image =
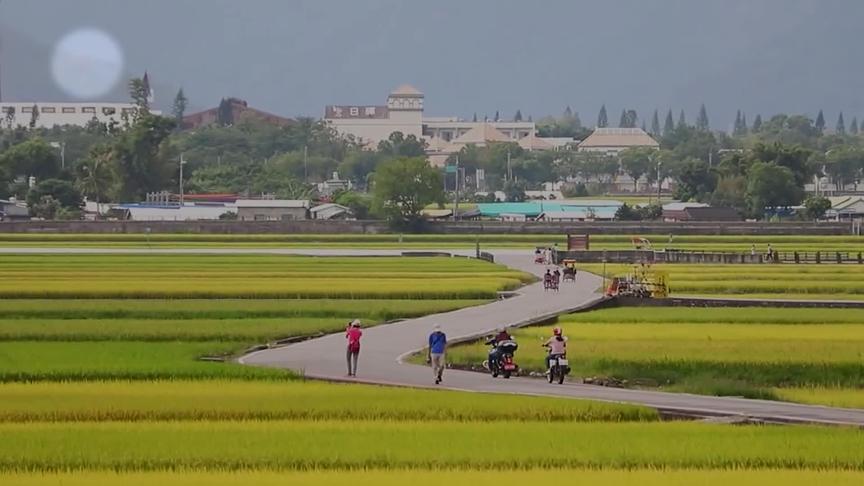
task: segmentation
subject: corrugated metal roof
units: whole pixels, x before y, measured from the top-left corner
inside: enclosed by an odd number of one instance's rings
[[[640,146],[659,147],[659,143],[644,131],[639,128],[598,128],[577,146],[582,147],[636,147]]]
[[[238,208],[307,208],[311,205],[309,200],[291,200],[277,199],[271,200],[239,199],[235,203]]]

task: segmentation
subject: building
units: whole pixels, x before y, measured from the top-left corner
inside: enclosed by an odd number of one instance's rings
[[[686,207],[678,213],[676,212],[671,213],[664,209],[663,214],[663,221],[670,221],[685,222],[690,221],[708,221],[712,222],[725,221],[742,221],[742,217],[735,208],[721,207],[694,207]]]
[[[233,122],[240,121],[246,119],[254,119],[275,125],[286,126],[293,124],[295,120],[277,115],[253,108],[249,107],[247,101],[237,98],[228,98],[222,100],[219,107],[214,108],[187,115],[183,117],[183,129],[195,129],[214,124],[219,123],[221,117],[225,117]]]
[[[334,203],[326,203],[314,207],[310,210],[311,218],[318,220],[324,220],[347,219],[353,216],[352,212],[348,207]]]
[[[643,130],[639,128],[596,128],[593,133],[584,140],[578,144],[578,150],[583,151],[598,152],[610,155],[616,155],[622,151],[630,148],[641,147],[648,147],[654,149],[659,149],[659,143]]]
[[[108,103],[86,102],[77,103],[45,102],[1,102],[0,107],[1,118],[0,126],[7,127],[11,124],[12,127],[20,126],[29,127],[32,120],[37,128],[49,128],[66,125],[85,126],[93,120],[107,125],[113,123],[122,124],[125,118],[131,118],[137,109],[136,105],[129,103]],[[152,114],[161,115],[159,110],[151,110]]]
[[[557,144],[546,142],[536,135],[535,122],[513,121],[468,121],[455,117],[424,117],[424,94],[412,86],[403,85],[389,94],[386,105],[330,105],[326,107],[324,119],[340,134],[352,137],[363,145],[372,148],[395,132],[402,132],[405,136],[412,135],[427,142],[427,154],[433,165],[442,165],[448,156],[468,145],[484,146],[490,143],[514,142],[529,150],[552,150]]]
[[[0,199],[0,221],[8,221],[29,219],[29,214],[28,207],[22,202],[14,200],[8,200]]]
[[[309,219],[310,200],[261,200],[241,199],[236,201],[238,220],[245,221],[271,221],[304,220]]]
[[[107,216],[116,214],[122,219],[137,221],[198,221],[223,219],[223,215],[236,213],[237,209],[233,205],[227,204],[223,205],[217,204],[200,205],[192,203],[188,203],[183,205],[175,204],[166,205],[141,203],[142,204],[122,204],[112,205],[109,211],[104,211],[104,206],[99,208],[100,215]]]
[[[832,207],[827,211],[825,216],[827,219],[839,221],[864,218],[864,196],[838,196],[827,198],[831,201]]]
[[[499,219],[511,221],[515,218],[522,220],[531,220],[535,219],[560,221],[593,220],[613,220],[618,209],[622,206],[622,202],[611,200],[585,201],[558,201],[552,202],[539,200],[541,201],[486,203],[477,203],[477,208],[480,212],[482,217]]]

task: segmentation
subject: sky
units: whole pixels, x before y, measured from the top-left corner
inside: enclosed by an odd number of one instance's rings
[[[426,114],[433,116],[513,116],[517,109],[527,116],[559,115],[569,104],[587,126],[594,124],[601,104],[606,104],[611,122],[616,123],[622,109],[635,109],[649,124],[652,111],[684,110],[692,123],[702,102],[706,105],[713,129],[729,129],[739,108],[752,120],[755,114],[802,113],[814,116],[822,108],[830,126],[842,109],[846,119],[864,116],[864,65],[862,61],[864,1],[851,0],[307,0],[0,0],[0,54],[3,101],[62,101],[75,99],[52,75],[55,48],[68,33],[81,29],[96,29],[113,38],[123,56],[120,80],[98,100],[125,100],[124,80],[149,72],[159,107],[167,108],[181,85],[190,100],[190,110],[215,107],[222,97],[234,96],[247,100],[251,106],[285,116],[322,116],[326,104],[384,104],[388,91],[406,82],[426,93]]]

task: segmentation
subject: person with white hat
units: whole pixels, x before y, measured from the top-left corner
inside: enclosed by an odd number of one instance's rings
[[[435,384],[440,384],[443,380],[443,372],[446,365],[445,360],[445,355],[447,343],[446,334],[441,330],[440,326],[436,324],[433,328],[433,332],[429,335],[428,344],[427,363],[431,364],[435,380]]]
[[[360,339],[362,335],[361,324],[359,320],[356,319],[351,322],[346,330],[347,348],[346,356],[348,369],[348,376],[356,376],[358,359],[360,350]]]

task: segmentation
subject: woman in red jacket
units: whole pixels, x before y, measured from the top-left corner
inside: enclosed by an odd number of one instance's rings
[[[348,376],[356,376],[358,357],[359,359],[360,345],[360,341],[362,334],[360,321],[355,319],[355,320],[351,322],[346,330],[347,348],[346,357],[348,369]]]

